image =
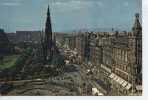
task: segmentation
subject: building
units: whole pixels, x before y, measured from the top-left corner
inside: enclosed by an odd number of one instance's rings
[[[121,95],[126,94],[124,95],[128,94],[124,91],[126,89],[125,85],[121,83],[122,79],[124,82],[122,83],[126,83],[130,85],[129,86],[127,89],[129,89],[131,85],[130,83],[132,83],[127,81],[130,81],[129,76],[130,71],[130,67],[128,59],[129,54],[128,56],[129,51],[130,53],[130,48],[128,46],[129,42],[128,41],[129,37],[128,39],[128,33],[116,33],[116,37],[113,42],[113,52],[112,56],[113,60],[112,67],[112,74],[110,75],[112,79],[111,79],[113,91],[111,92],[116,94],[114,95]],[[120,80],[118,81],[114,80],[114,77],[116,77],[118,77],[116,78]],[[112,75],[115,76],[113,77],[112,76]]]
[[[51,19],[50,14],[50,12],[49,5],[47,11],[47,16],[45,26],[45,32],[42,32],[41,35],[41,47],[39,48],[43,49],[41,51],[41,55],[43,56],[45,64],[48,64],[50,61],[50,63],[54,62],[57,58],[55,57],[60,56],[61,56],[61,55],[57,46],[56,45],[57,41],[56,40],[56,33],[55,35],[52,31]]]
[[[45,27],[45,34],[43,42],[44,42],[43,45],[44,45],[43,52],[45,62],[47,60],[52,60],[53,54],[53,43],[54,37],[52,33],[52,28],[51,24],[50,13],[49,7],[48,5],[47,13],[47,17]]]
[[[97,81],[95,82],[106,90],[107,94],[105,95],[141,95],[142,93],[142,28],[139,19],[139,14],[136,14],[135,18],[135,22],[131,32],[117,32],[119,31],[113,32],[101,32],[93,33],[95,32],[90,33],[89,39],[83,38],[88,36],[86,35],[88,34],[79,35],[76,39],[76,48],[81,59],[81,63],[88,63],[89,61],[88,67],[92,70],[93,74],[93,79]],[[85,59],[88,57],[87,62]]]
[[[18,38],[16,40],[16,33],[6,33],[6,34],[8,38],[11,43],[16,43]]]
[[[75,47],[78,53],[78,58],[81,64],[84,62],[84,63],[88,63],[90,58],[89,56],[90,56],[89,52],[90,54],[90,49],[89,45],[90,39],[89,40],[90,36],[90,33],[86,32],[87,33],[78,33],[80,34],[76,35],[75,40],[76,44],[75,42]]]
[[[139,14],[136,14],[135,18],[135,22],[133,27],[132,32],[126,33],[126,32],[118,34],[116,34],[116,37],[113,42],[113,53],[112,57],[113,59],[112,68],[112,72],[110,76],[112,85],[112,93],[115,93],[111,95],[136,95],[134,94],[140,95],[142,91],[142,29],[141,25],[139,21]]]
[[[84,52],[85,54],[84,49],[84,45],[85,47],[84,41],[85,43],[84,38],[84,34],[79,34],[76,38],[76,49],[78,53],[78,59],[79,63],[82,63],[84,60]]]
[[[104,88],[104,91],[109,92],[110,90],[110,85],[111,85],[110,81],[109,76],[111,73],[112,61],[111,56],[112,58],[112,46],[111,42],[113,37],[111,34],[112,33],[104,32],[96,32],[98,33],[93,33],[91,34],[90,43],[90,59],[91,67],[93,74],[93,78],[96,82],[98,85],[99,86]]]
[[[40,33],[41,35],[41,31],[16,31],[16,36],[15,34],[16,38],[16,40],[15,37],[8,33],[8,35],[11,41],[13,41],[15,38],[15,41],[14,42],[18,43],[22,42],[31,43],[40,43],[41,38]]]

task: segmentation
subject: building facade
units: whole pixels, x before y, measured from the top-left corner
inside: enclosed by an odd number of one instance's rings
[[[140,15],[136,14],[135,19],[135,21],[131,32],[121,32],[115,31],[117,32],[99,32],[95,33],[93,32],[89,34],[89,37],[86,42],[84,37],[88,36],[86,34],[76,37],[76,46],[78,53],[82,57],[81,62],[86,63],[90,63],[90,69],[92,69],[93,74],[93,78],[96,82],[96,83],[102,87],[107,91],[107,95],[135,95],[142,94],[142,27],[139,20],[139,16]],[[90,58],[86,60],[83,59],[86,59],[86,57]],[[88,45],[86,47],[85,43],[86,44]],[[87,48],[87,49],[84,48],[88,47]],[[88,54],[87,55],[87,56],[84,55]]]
[[[41,31],[16,31],[15,37],[13,37],[9,35],[8,35],[11,41],[12,39],[12,42],[15,38],[15,41],[14,42],[18,43],[22,42],[31,43],[39,43],[40,41],[40,37]],[[8,34],[9,34],[9,33],[8,32]]]
[[[122,36],[121,34],[116,37],[116,40],[114,40],[113,53],[113,57],[112,55],[114,62],[113,60],[112,69],[112,73],[110,76],[112,80],[112,83],[113,93],[115,93],[115,95],[125,95],[130,94],[128,95],[133,95],[139,92],[141,93],[142,89],[142,29],[141,25],[139,21],[139,16],[137,13],[135,17],[135,22],[132,31],[133,32],[125,33]]]

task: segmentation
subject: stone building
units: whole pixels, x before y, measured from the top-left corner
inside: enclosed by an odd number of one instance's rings
[[[76,43],[75,45],[75,43],[76,39],[75,41],[76,37],[75,36],[71,36],[69,39],[69,45],[70,49],[74,50],[75,48]]]
[[[108,76],[109,76],[111,72],[112,62],[112,57],[111,59],[112,55],[112,43],[111,45],[112,40],[112,36],[109,34],[105,33],[102,37],[101,41],[102,40],[101,48],[102,46],[102,62],[99,69],[99,75],[100,73],[99,78],[99,79],[104,82],[104,84],[106,87],[106,91],[110,91],[110,81]]]
[[[43,51],[44,59],[45,61],[50,60],[52,60],[53,55],[54,51],[53,48],[54,50],[53,43],[54,45],[53,41],[54,43],[53,39],[54,41],[54,36],[52,32],[52,30],[51,19],[49,5],[47,11],[47,16],[45,26],[45,33],[44,36],[45,34],[44,39],[43,43],[44,41],[44,46]]]
[[[10,39],[10,40],[14,41],[14,43],[26,42],[27,43],[39,43],[40,41],[41,36],[40,38],[41,31],[16,31],[15,37],[8,33],[8,35]],[[15,38],[15,42],[14,40]],[[13,38],[14,38],[14,39],[13,40]]]
[[[67,35],[63,37],[64,43],[64,44],[68,46],[69,49],[74,50],[76,47],[76,36],[71,34],[69,35]]]
[[[89,47],[90,43],[89,44],[90,40],[89,37],[90,39],[90,33],[88,32],[84,32],[86,33],[79,33],[79,34],[75,36],[75,49],[77,50],[78,54],[78,58],[80,61],[80,63],[88,63],[90,59],[90,45]]]
[[[141,25],[139,21],[139,16],[140,15],[136,14],[135,22],[131,32],[105,32],[91,33],[91,38],[88,40],[90,41],[89,46],[90,50],[89,54],[90,56],[89,61],[91,64],[92,69],[96,69],[93,72],[93,76],[94,78],[100,86],[104,87],[104,88],[108,93],[108,95],[133,95],[137,93],[141,94],[142,90],[142,29]]]
[[[76,38],[76,49],[78,53],[78,57],[79,63],[80,63],[84,62],[85,58],[84,56],[85,54],[85,39],[84,34],[79,34]]]
[[[142,91],[142,29],[141,25],[139,21],[139,16],[140,15],[136,14],[135,21],[132,31],[133,32],[116,34],[116,37],[113,42],[113,52],[112,56],[113,60],[112,67],[112,72],[110,76],[112,85],[112,93],[115,93],[111,95],[133,95],[137,93]]]
[[[84,33],[78,34],[75,38],[75,47],[79,55],[77,59],[79,59],[80,63],[87,66],[86,71],[89,67],[91,71],[92,69],[92,79],[96,81],[97,84],[105,90],[107,94],[105,95],[138,95],[142,94],[142,27],[139,20],[139,14],[136,14],[135,18],[135,22],[134,24],[131,32],[117,32],[119,31],[113,32],[98,32]]]
[[[17,37],[16,39],[16,33],[6,33],[6,34],[8,38],[11,43],[16,43],[18,39]]]
[[[97,34],[91,33],[90,39],[89,42],[90,40],[89,45],[89,52],[91,52],[87,54],[89,54],[89,62],[91,65],[91,69],[92,69],[94,74],[94,78],[98,78],[99,68],[102,62],[102,47],[99,45],[98,40],[99,40]]]
[[[96,81],[101,88],[102,86],[107,93],[110,89],[110,87],[109,87],[111,83],[110,84],[109,76],[111,73],[112,61],[111,56],[112,58],[112,46],[111,42],[113,37],[111,34],[113,33],[103,32],[99,32],[98,33],[94,33],[90,34],[92,35],[90,39],[91,39],[90,42],[90,63],[92,64],[92,68],[95,69],[91,72],[93,72],[93,76]]]
[[[116,33],[116,36],[113,42],[113,51],[112,56],[113,60],[112,67],[112,74],[110,75],[112,84],[113,91],[111,92],[116,94],[114,95],[119,95],[128,94],[123,90],[127,89],[126,90],[130,89],[131,85],[130,82],[127,81],[130,80],[129,75],[130,71],[130,67],[128,57],[129,59],[128,55],[129,56],[128,54],[130,50],[128,46],[128,37],[127,33],[123,34],[125,33],[119,33],[121,34]],[[117,77],[116,78],[116,79],[113,78]],[[126,86],[127,83],[127,88]]]

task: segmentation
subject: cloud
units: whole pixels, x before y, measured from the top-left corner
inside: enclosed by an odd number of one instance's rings
[[[65,11],[63,12],[68,11],[78,10],[84,8],[84,6],[86,7],[87,5],[86,4],[84,5],[84,3],[80,2],[82,1],[76,1],[78,0],[74,1],[62,2],[61,1],[52,3],[52,6],[62,12]]]
[[[97,4],[98,6],[103,7],[104,7],[104,6],[103,2],[98,1]]]
[[[4,6],[20,6],[21,4],[22,3],[14,2],[6,2],[1,4]]]
[[[20,6],[22,1],[24,0],[3,0],[2,2],[1,0],[1,5],[4,6]]]
[[[124,6],[126,7],[130,5],[129,4],[128,2],[124,2],[123,5]]]
[[[67,11],[71,11],[83,9],[87,9],[93,7],[94,7],[94,3],[96,3],[96,2],[88,0],[84,1],[86,0],[68,0],[70,1],[64,0],[60,0],[62,1],[56,1],[52,2],[51,6],[52,4],[52,6],[60,11],[65,11],[63,12]],[[99,7],[103,7],[105,5],[101,2],[97,2],[97,4]]]

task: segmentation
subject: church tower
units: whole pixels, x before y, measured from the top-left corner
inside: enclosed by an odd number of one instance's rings
[[[45,30],[45,55],[46,55],[45,59],[47,60],[52,59],[52,54],[53,56],[52,49],[52,45],[53,47],[52,42],[52,30],[51,21],[50,14],[49,5],[47,11],[47,16]]]
[[[139,13],[135,14],[135,21],[134,25],[132,29],[134,34],[133,35],[137,36],[141,36],[142,34],[142,27],[139,20],[139,14],[137,14]]]
[[[140,23],[139,14],[136,14],[135,17],[135,21],[133,26],[131,35],[129,37],[129,45],[130,51],[131,51],[129,55],[130,55],[129,58],[130,56],[131,67],[130,65],[131,69],[132,83],[132,92],[136,92],[135,91],[137,85],[142,85],[142,27]]]
[[[139,84],[141,85],[142,83],[142,27],[139,20],[141,20],[139,18],[139,14],[136,14],[135,17],[135,23],[133,29],[133,34],[135,38],[135,52],[136,60],[135,58],[136,62],[135,60],[136,64],[137,69],[136,67],[137,70],[136,71],[136,78],[137,76],[136,80],[136,84],[140,85]]]

